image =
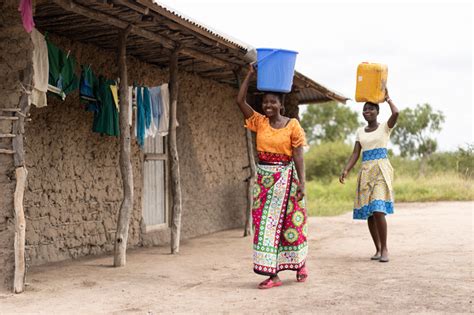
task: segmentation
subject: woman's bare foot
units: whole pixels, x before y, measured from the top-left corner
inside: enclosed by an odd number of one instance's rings
[[[371,257],[371,260],[379,260],[381,257],[381,251],[379,250],[377,250],[375,254]]]
[[[379,260],[379,262],[389,262],[389,256],[388,251],[387,249],[383,249],[381,252],[381,256]]]

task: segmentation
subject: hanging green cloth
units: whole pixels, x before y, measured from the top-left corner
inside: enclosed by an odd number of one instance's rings
[[[79,87],[79,80],[75,73],[75,68],[76,62],[74,57],[66,53],[47,40],[49,71],[48,90],[60,96],[64,100],[67,95]]]
[[[101,76],[99,79],[99,84],[97,94],[97,98],[99,106],[98,112],[94,112],[93,131],[98,133],[105,134],[111,136],[120,136],[119,121],[119,115],[116,107],[114,101],[110,86],[116,84],[114,80],[108,80]]]

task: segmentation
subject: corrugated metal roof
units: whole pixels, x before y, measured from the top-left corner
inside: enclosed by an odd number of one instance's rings
[[[180,50],[183,57],[178,62],[184,71],[189,71],[206,78],[213,79],[221,83],[238,86],[236,75],[241,69],[245,70],[245,64],[256,60],[256,52],[254,47],[216,30],[185,15],[167,6],[152,0],[116,0],[111,3],[103,1],[83,0],[68,1],[60,0],[38,0],[36,7],[35,20],[40,29],[81,41],[85,40],[102,48],[109,49],[116,46],[117,34],[113,27],[123,29],[128,26],[138,24],[132,30],[133,35],[128,38],[127,47],[128,53],[141,60],[164,67],[166,67],[172,50],[185,41]],[[347,98],[326,88],[295,70],[293,91],[299,94],[300,103],[314,103],[334,100],[345,102]],[[63,14],[67,11],[68,23],[54,18]],[[142,49],[151,42],[156,49]],[[91,18],[94,22],[88,24],[87,20]],[[75,27],[81,24],[81,28]]]
[[[197,27],[206,32],[229,43],[237,46],[243,49],[248,50],[251,46],[229,35],[222,32],[216,30],[211,27],[184,14],[174,9],[167,5],[162,4],[155,0],[151,0],[155,5],[172,14],[179,18],[183,21],[191,24],[196,27]]]
[[[302,82],[305,88],[301,88],[297,94],[300,103],[315,103],[326,102],[330,100],[334,100],[340,102],[345,103],[348,98],[338,93],[332,91],[317,83],[309,78],[298,72],[295,72],[295,78],[301,82]],[[248,62],[256,61],[256,52],[254,47],[231,36],[218,31],[208,26],[181,13],[174,9],[155,0],[152,0],[155,6],[157,6],[185,22],[193,25],[210,34],[247,51],[246,58]]]

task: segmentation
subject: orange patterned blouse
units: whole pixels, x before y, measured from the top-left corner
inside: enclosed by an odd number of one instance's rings
[[[257,151],[262,152],[267,152],[271,153],[284,154],[291,157],[292,155],[292,149],[295,148],[306,145],[304,130],[297,119],[292,118],[285,127],[279,129],[275,129],[271,127],[268,117],[259,113],[254,111],[253,115],[249,118],[245,120],[246,124],[245,127],[257,133],[256,139],[257,147]]]

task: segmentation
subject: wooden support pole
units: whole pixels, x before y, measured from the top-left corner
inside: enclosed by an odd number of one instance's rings
[[[254,145],[251,131],[247,128],[245,128],[245,132],[247,151],[250,174],[247,181],[247,205],[245,213],[245,217],[244,232],[243,236],[245,237],[251,235],[251,211],[253,203],[253,190],[255,181],[256,167],[255,162]],[[238,72],[234,70],[234,73],[239,89],[241,84],[241,80]]]
[[[25,187],[26,185],[27,171],[25,167],[20,167],[15,170],[16,176],[16,186],[14,196],[15,224],[14,250],[15,256],[15,263],[14,284],[13,289],[14,293],[20,293],[24,291],[24,286],[26,270],[25,253],[25,239],[26,223],[24,214],[23,201]]]
[[[15,265],[13,281],[13,293],[22,293],[24,290],[24,286],[26,274],[25,249],[25,243],[26,223],[23,204],[24,192],[26,186],[27,172],[25,165],[24,147],[23,140],[25,117],[28,115],[30,107],[29,96],[32,89],[33,68],[32,55],[32,51],[30,51],[26,68],[22,75],[22,79],[21,83],[24,89],[20,97],[18,108],[5,108],[1,110],[19,115],[10,118],[17,118],[12,121],[12,134],[16,135],[12,139],[12,149],[9,153],[13,154],[14,160],[16,179],[16,186],[14,196],[15,229],[14,248]]]
[[[246,128],[246,140],[248,157],[249,161],[250,171],[250,175],[248,180],[247,193],[247,205],[245,217],[244,233],[244,237],[251,235],[251,211],[253,204],[253,190],[255,182],[255,177],[256,171],[254,149],[254,144],[252,138],[252,134],[250,130]]]
[[[129,123],[128,108],[129,101],[128,88],[127,66],[126,59],[126,43],[127,37],[130,32],[130,27],[119,32],[118,51],[118,58],[120,85],[119,90],[120,118],[120,168],[122,177],[123,193],[123,200],[120,209],[115,240],[114,255],[114,266],[117,267],[125,266],[126,262],[126,252],[130,219],[133,208],[133,175],[131,161],[131,140]]]
[[[180,178],[179,159],[177,147],[176,131],[178,90],[178,51],[174,50],[170,58],[170,64],[169,68],[170,74],[169,84],[170,90],[170,102],[171,106],[170,111],[170,121],[169,140],[168,142],[170,155],[171,173],[172,210],[171,235],[171,254],[179,254],[179,252],[181,225],[182,202]]]

